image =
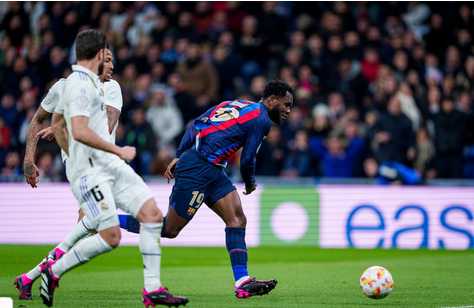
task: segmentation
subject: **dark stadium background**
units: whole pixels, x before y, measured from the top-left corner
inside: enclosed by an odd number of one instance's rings
[[[472,120],[474,79],[473,33],[474,29],[473,4],[461,2],[132,2],[81,2],[0,2],[0,181],[23,181],[22,164],[28,127],[37,108],[51,85],[61,77],[67,77],[75,60],[73,42],[78,31],[94,27],[106,33],[115,58],[114,77],[122,87],[124,104],[117,134],[117,145],[135,145],[139,152],[132,165],[140,175],[162,177],[189,122],[208,108],[224,100],[239,99],[258,101],[266,81],[276,78],[286,81],[295,89],[295,103],[287,122],[280,127],[274,127],[258,153],[257,176],[280,176],[288,181],[304,177],[343,178],[366,178],[375,183],[378,164],[396,162],[415,170],[426,179],[474,178],[474,133]],[[36,157],[41,182],[65,180],[57,143],[39,141]],[[228,172],[239,182],[238,156],[229,161]],[[387,106],[393,96],[401,103],[402,116]],[[442,103],[447,98],[453,100],[456,109],[447,113]]]

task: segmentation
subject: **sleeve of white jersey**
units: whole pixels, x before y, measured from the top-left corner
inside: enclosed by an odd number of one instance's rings
[[[54,108],[54,112],[59,114],[64,115],[64,106],[63,101],[64,100],[60,99],[55,109]]]
[[[96,98],[96,93],[97,91],[92,84],[89,84],[85,82],[81,82],[78,84],[76,84],[70,87],[66,87],[65,92],[67,91],[69,93],[65,93],[67,101],[69,102],[70,110],[70,117],[85,116],[90,118],[91,112],[91,107],[93,103]]]
[[[122,107],[123,105],[123,101],[122,94],[120,86],[117,81],[113,80],[110,80],[105,90],[105,104],[107,105],[115,108],[121,112]]]
[[[58,81],[49,89],[49,90],[46,96],[41,103],[41,107],[46,111],[49,113],[53,113],[53,112],[59,101],[61,96],[63,87],[65,80],[66,79],[62,79]]]

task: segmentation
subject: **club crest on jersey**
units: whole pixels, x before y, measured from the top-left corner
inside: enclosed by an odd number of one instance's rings
[[[187,213],[189,216],[193,216],[195,213],[196,211],[197,210],[191,207],[190,206],[187,212]]]
[[[214,115],[211,119],[214,122],[223,122],[229,120],[233,118],[238,118],[239,116],[239,112],[237,109],[233,108],[224,107],[217,110]]]
[[[88,106],[88,102],[89,104],[88,98],[84,96],[82,96],[77,99],[77,107],[80,109],[86,109]]]
[[[105,96],[105,94],[102,88],[100,88],[101,96]]]
[[[102,201],[101,206],[102,211],[107,211],[108,209],[108,205],[107,205],[103,202]]]

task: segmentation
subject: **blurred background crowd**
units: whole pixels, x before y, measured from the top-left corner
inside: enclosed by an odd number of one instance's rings
[[[103,31],[114,54],[114,78],[121,84],[124,104],[117,133],[117,144],[137,146],[137,157],[131,165],[140,174],[162,176],[189,122],[220,101],[237,99],[259,101],[266,82],[277,77],[295,89],[295,101],[288,119],[282,126],[274,126],[262,145],[257,158],[256,175],[290,177],[364,177],[412,184],[435,178],[474,178],[474,127],[472,102],[474,93],[473,3],[455,2],[123,2],[82,2],[0,2],[0,181],[23,181],[22,165],[28,128],[37,108],[50,87],[60,78],[68,76],[75,61],[74,39],[79,31],[91,28]],[[35,160],[40,171],[40,182],[65,180],[57,142],[39,141]],[[238,177],[239,153],[229,160],[227,172]]]

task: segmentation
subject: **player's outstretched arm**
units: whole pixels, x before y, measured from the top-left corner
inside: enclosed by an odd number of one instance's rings
[[[122,147],[117,146],[100,138],[96,133],[89,128],[89,118],[85,116],[76,116],[71,118],[72,134],[74,139],[79,142],[86,144],[86,145],[100,150],[118,155],[119,157],[128,162],[134,159],[136,155],[136,148],[128,146]]]
[[[251,127],[250,125],[246,136],[245,143],[243,147],[241,158],[241,165],[240,167],[241,175],[245,183],[245,190],[244,195],[247,195],[255,191],[257,186],[255,182],[254,173],[255,175],[256,157],[257,153],[261,145],[263,140],[268,133],[270,129],[271,125],[269,122],[262,121],[257,118],[253,122]]]
[[[32,120],[28,133],[26,144],[25,156],[24,161],[24,171],[26,182],[33,188],[37,188],[36,184],[40,181],[36,178],[39,176],[39,171],[34,162],[34,154],[36,149],[38,138],[36,135],[41,129],[44,121],[50,114],[50,113],[46,111],[40,106],[37,111]]]
[[[108,105],[106,105],[106,109],[108,121],[109,132],[111,135],[119,119],[121,113],[118,109]]]
[[[55,137],[58,144],[66,153],[69,157],[68,138],[69,138],[67,130],[67,125],[65,119],[63,115],[56,112],[53,113],[52,122],[52,129]]]

